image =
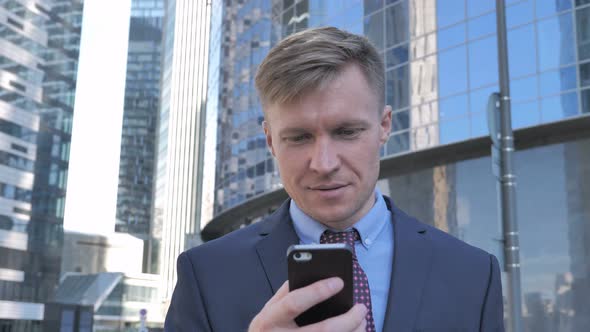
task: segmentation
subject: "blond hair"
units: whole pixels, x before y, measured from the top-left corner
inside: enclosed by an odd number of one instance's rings
[[[384,67],[381,57],[375,48],[365,37],[357,35],[332,27],[323,27],[305,30],[287,37],[272,48],[259,67],[255,79],[256,88],[264,108],[265,105],[290,103],[312,90],[332,81],[343,69],[346,65],[357,64],[362,70],[369,85],[374,91],[382,110],[384,103]]]

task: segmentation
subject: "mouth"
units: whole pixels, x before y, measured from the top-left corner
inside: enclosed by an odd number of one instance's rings
[[[308,188],[315,191],[326,192],[334,191],[345,187],[348,185],[346,184],[323,184],[325,185],[321,185],[310,187]]]

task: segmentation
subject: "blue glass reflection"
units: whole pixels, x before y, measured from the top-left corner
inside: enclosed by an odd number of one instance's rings
[[[354,1],[323,1],[310,3],[310,7],[314,10],[310,11],[310,20],[315,17],[316,17],[324,22],[320,25],[328,25],[343,29],[352,32],[350,28],[352,26],[357,26],[363,23],[363,4],[362,0],[356,0]],[[362,27],[360,30],[362,34]]]
[[[582,99],[581,97],[582,103],[582,113],[590,113],[590,90],[588,89],[584,90],[582,90],[581,93]]]
[[[387,68],[392,67],[408,62],[409,54],[408,46],[409,45],[405,44],[398,47],[391,49],[386,52],[386,64]]]
[[[543,73],[539,76],[541,96],[545,96],[558,93],[562,91],[570,90],[576,88],[577,77],[576,76],[576,68],[573,66],[561,69],[560,70],[550,71]]]
[[[529,102],[512,103],[511,107],[512,113],[512,124],[514,129],[535,125],[540,123],[538,107],[538,103],[535,99],[535,101]]]
[[[441,50],[445,49],[461,44],[465,42],[466,34],[466,26],[463,22],[463,24],[456,25],[449,28],[439,30],[437,34],[437,39],[438,49]]]
[[[572,5],[570,0],[536,0],[536,14],[537,18],[541,18],[555,14],[565,10],[571,9]]]
[[[470,112],[475,113],[482,112],[486,112],[487,105],[490,95],[495,92],[498,92],[499,90],[498,86],[492,86],[470,92]]]
[[[465,19],[465,0],[447,0],[443,1],[436,1],[436,12],[437,24],[438,28],[447,26]]]
[[[590,63],[587,63],[579,65],[580,71],[580,81],[581,87],[587,86],[590,85]]]
[[[470,88],[475,88],[497,82],[498,78],[497,49],[496,35],[488,38],[474,42],[469,44],[469,70]]]
[[[525,78],[511,81],[510,84],[511,101],[523,101],[532,99],[536,99],[538,95],[537,92],[537,81],[536,76],[533,76]]]
[[[493,1],[471,0],[467,0],[467,9],[468,15],[469,17],[473,17],[490,11],[494,11],[495,9],[495,2]]]
[[[487,113],[483,112],[485,113],[479,112],[481,113],[476,113],[471,115],[471,137],[489,136],[489,131],[487,122],[488,120]]]
[[[452,121],[444,122],[440,122],[440,143],[445,144],[459,141],[467,139],[470,137],[470,120],[468,116],[466,116]]]
[[[590,321],[589,301],[590,291],[587,275],[590,260],[587,249],[590,215],[588,189],[589,179],[590,141],[588,139],[517,151],[514,160],[518,182],[516,189],[517,213],[521,237],[522,286],[524,297],[524,330],[538,332],[571,332],[586,331]],[[378,184],[380,189],[391,196],[399,207],[421,220],[440,227],[452,235],[501,257],[497,204],[496,181],[491,173],[490,158],[485,157],[437,166],[379,180]],[[414,197],[424,197],[430,204],[426,204]],[[444,204],[431,204],[442,197]]]
[[[543,122],[548,122],[553,121],[560,120],[567,117],[573,116],[578,114],[578,99],[577,92],[574,92],[552,97],[544,98],[541,102],[541,114]]]
[[[387,143],[387,149],[386,153],[389,155],[404,152],[409,150],[409,132],[408,131],[400,133],[393,135],[391,135]]]
[[[496,33],[496,18],[495,13],[491,13],[486,15],[475,18],[468,21],[468,36],[470,40],[477,39],[477,38]],[[486,2],[485,0],[480,2]]]
[[[439,95],[442,97],[467,90],[467,84],[466,51],[465,46],[462,46],[438,53],[438,58],[439,90]]]
[[[466,93],[461,95],[452,97],[440,100],[439,101],[439,113],[440,121],[443,121],[454,118],[464,115],[468,112],[468,102]]]
[[[364,18],[364,34],[373,44],[379,50],[383,49],[383,10],[373,15]]]
[[[383,6],[383,0],[364,0],[364,15],[367,15],[376,11],[382,8]]]
[[[571,12],[553,18],[537,22],[538,36],[538,47],[539,65],[541,71],[572,63],[574,60],[573,29]]]
[[[578,49],[578,53],[579,61],[586,59],[590,57],[590,7],[586,7],[576,11],[576,18],[577,26],[576,24],[577,33]]]
[[[533,0],[527,0],[506,8],[506,22],[508,28],[514,27],[526,23],[533,21]]]
[[[409,112],[407,111],[403,111],[401,112],[396,112],[392,114],[392,131],[395,132],[405,130],[409,128]]]
[[[387,104],[392,106],[393,110],[403,109],[409,105],[409,82],[408,67],[406,64],[405,66],[399,67],[389,71],[386,74],[386,98]]]
[[[408,25],[408,10],[407,1],[403,1],[399,3],[386,9],[385,17],[386,29],[386,47],[390,47],[407,41],[409,37]]]
[[[513,30],[508,31],[508,46],[509,66],[510,78],[516,78],[536,72],[536,62],[534,30],[532,25],[529,25]]]

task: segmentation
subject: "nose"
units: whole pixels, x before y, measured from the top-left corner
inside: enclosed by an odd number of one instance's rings
[[[310,169],[315,172],[322,175],[328,175],[336,171],[340,168],[341,163],[336,146],[332,144],[329,138],[318,138],[312,148],[312,153],[310,163]]]

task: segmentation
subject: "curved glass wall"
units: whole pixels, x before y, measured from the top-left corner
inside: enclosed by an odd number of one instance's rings
[[[517,177],[517,214],[520,238],[524,316],[527,331],[584,331],[590,324],[590,216],[590,139],[581,140],[518,151],[514,157]],[[498,218],[496,181],[491,172],[491,162],[489,156],[440,166],[379,180],[378,185],[383,193],[391,196],[397,206],[422,221],[427,222],[471,244],[494,254],[501,260],[502,254],[500,224]]]
[[[223,45],[222,76],[223,88],[220,96],[215,215],[254,196],[280,187],[277,170],[266,149],[260,123],[262,115],[253,82],[256,67],[272,46],[282,37],[309,27],[332,25],[352,32],[366,35],[382,53],[386,67],[386,102],[393,107],[393,131],[388,143],[382,152],[384,156],[408,152],[487,135],[487,117],[485,111],[489,95],[498,90],[498,75],[495,7],[493,1],[465,0],[440,1],[432,0],[364,0],[338,1],[316,0],[253,0],[249,1],[228,1],[226,5],[225,36]],[[590,112],[590,3],[586,1],[556,0],[507,0],[507,24],[513,124],[514,129],[542,124]]]

